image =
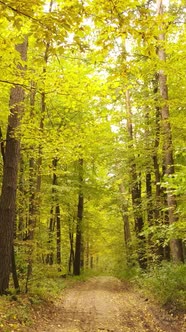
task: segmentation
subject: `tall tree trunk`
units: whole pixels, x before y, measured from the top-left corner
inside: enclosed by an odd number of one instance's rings
[[[7,130],[6,141],[5,160],[3,170],[3,177],[2,190],[0,202],[0,294],[3,294],[9,286],[9,281],[11,269],[11,258],[13,245],[14,231],[14,227],[16,208],[16,195],[17,185],[18,169],[20,154],[20,144],[18,139],[15,135],[16,131],[19,126],[20,122],[20,118],[23,111],[24,94],[24,89],[20,86],[16,85],[11,89],[10,96],[10,114],[8,120],[8,125]],[[21,44],[16,46],[16,49],[19,53],[23,61],[26,61],[27,45],[27,39]],[[24,68],[19,65],[20,72],[24,72]]]
[[[160,123],[161,119],[160,108],[159,106],[156,106],[155,111],[155,134],[154,147],[153,156],[152,154],[153,161],[155,180],[155,198],[154,215],[155,223],[161,227],[161,224],[165,224],[167,221],[167,212],[162,212],[162,207],[164,207],[164,197],[163,188],[161,188],[161,178],[160,167],[158,157],[160,138]],[[161,238],[159,239],[159,243],[155,248],[158,259],[160,262],[164,257],[164,259],[168,259],[169,253],[169,245],[163,246],[163,239]],[[158,100],[158,95],[157,97],[158,89],[158,74],[156,74],[154,79],[153,82],[153,90],[154,96],[156,103]]]
[[[42,134],[44,127],[44,121],[46,113],[46,102],[45,83],[45,78],[47,70],[48,59],[49,57],[49,52],[51,43],[49,40],[46,44],[46,46],[44,54],[44,64],[42,73],[44,78],[44,85],[43,90],[41,94],[41,111],[40,126],[40,130]],[[42,144],[40,144],[39,147],[38,151],[37,168],[37,172],[36,191],[36,203],[37,211],[38,221],[39,223],[40,216],[41,196],[41,186],[42,178],[41,174],[42,170]],[[49,13],[53,12],[52,11],[53,4],[53,0],[51,0],[49,6]]]
[[[157,213],[160,212],[160,193],[156,192],[159,196],[155,196],[155,200],[153,199],[152,176],[153,165],[156,161],[156,169],[154,165],[155,178],[156,180],[156,174],[159,181],[159,183],[155,181],[156,185],[160,190],[160,177],[157,176],[160,176],[159,172],[157,155],[157,151],[159,144],[158,126],[159,122],[156,124],[157,118],[156,116],[155,121],[155,136],[155,147],[151,147],[151,134],[149,128],[151,128],[150,119],[149,109],[150,108],[146,107],[145,117],[146,123],[145,138],[147,155],[146,172],[145,176],[146,192],[146,204],[147,218],[148,228],[153,226],[158,225],[160,214]],[[159,247],[153,237],[154,233],[153,235],[150,231],[148,238],[148,257],[149,263],[153,260],[159,260]],[[159,208],[157,205],[157,198],[159,201]],[[153,153],[153,161],[151,156]],[[156,93],[155,96],[156,99]]]
[[[38,157],[36,163],[37,172],[36,181],[35,200],[35,221],[38,225],[40,221],[40,209],[42,201],[41,202],[41,197],[42,171],[42,144],[40,144],[38,148]],[[45,82],[45,78],[47,70],[47,67],[49,55],[49,51],[51,43],[50,41],[47,41],[45,50],[44,55],[44,64],[42,72],[44,79],[43,90],[41,94],[41,107],[40,128],[40,132],[43,133],[44,127],[44,121],[46,113],[46,103]],[[53,4],[53,0],[51,0],[49,6],[49,13],[53,12],[52,11]],[[46,263],[49,258],[50,257],[46,257]],[[35,163],[34,159],[33,162]]]
[[[29,228],[27,240],[34,240],[34,231],[37,222],[39,224],[40,217],[41,195],[41,188],[42,178],[41,174],[42,162],[42,144],[40,144],[38,150],[38,157],[37,161],[32,157],[29,161],[30,185],[29,211],[29,219],[28,224]],[[44,90],[41,94],[41,108],[40,129],[43,133],[44,125],[44,121],[46,110],[46,96]],[[33,255],[33,244],[30,248],[28,258],[27,274],[26,289],[26,293],[28,290],[28,284],[30,277],[32,273]],[[31,118],[35,115],[33,113],[35,101],[35,84],[31,81],[31,94],[30,98]],[[44,54],[44,60],[45,64],[43,68],[43,77],[45,78],[47,64],[48,62],[48,55],[50,46],[50,42],[47,42]],[[53,0],[50,0],[49,11],[51,14],[52,10]],[[34,183],[35,169],[37,169],[36,184]]]
[[[72,267],[74,264],[74,236],[73,232],[69,229],[69,233],[70,249],[69,261],[69,265],[68,272],[71,273],[72,271]]]
[[[151,149],[151,142],[150,129],[149,131],[150,125],[150,119],[149,108],[147,105],[145,108],[145,123],[146,125],[144,135],[145,133],[145,151],[146,155],[145,174],[145,179],[146,199],[146,219],[148,227],[152,226],[154,222],[153,214],[152,193],[152,178],[151,174],[152,170],[151,157],[150,159]],[[152,261],[152,256],[154,259],[154,246],[151,233],[148,236],[148,248],[147,255],[148,261]]]
[[[147,221],[149,226],[151,226],[153,222],[153,215],[152,196],[152,181],[151,176],[152,168],[150,155],[151,153],[151,149],[150,130],[149,132],[150,125],[150,121],[149,123],[150,117],[149,110],[148,106],[146,106],[145,113],[145,121],[146,125],[145,134],[145,147],[146,151],[147,159],[145,174],[146,194],[146,198],[147,204],[146,202],[147,217]]]
[[[57,201],[55,210],[56,220],[56,260],[58,265],[62,264],[61,263],[61,224],[60,211],[60,207],[58,202]]]
[[[156,194],[156,198],[155,217],[158,221],[160,216],[161,198],[161,187],[160,180],[161,182],[160,168],[158,160],[158,153],[160,137],[160,119],[161,117],[160,110],[159,106],[156,107],[155,124],[155,136],[153,157],[154,172],[155,176]],[[153,83],[153,90],[155,97],[155,101],[157,101],[158,83],[158,75],[156,75],[154,80]]]
[[[89,239],[89,235],[88,233],[86,240],[85,249],[86,247],[85,262],[85,268],[88,269],[89,268],[89,264],[90,252],[90,246]]]
[[[46,264],[53,265],[54,261],[54,252],[52,244],[54,231],[55,227],[55,223],[54,208],[53,203],[50,210],[49,231],[49,235],[47,236],[49,236],[48,243],[48,251],[49,251],[46,258]]]
[[[142,214],[141,203],[141,185],[140,174],[137,173],[136,165],[135,160],[135,156],[130,157],[131,182],[131,189],[132,201],[134,217],[135,225],[135,229],[138,245],[137,243],[138,262],[141,268],[145,269],[147,267],[146,250],[145,248],[146,240],[144,236],[141,233],[143,230],[144,223]],[[126,99],[127,121],[127,125],[129,137],[129,149],[133,150],[134,149],[133,144],[133,138],[132,115],[131,109],[130,94],[128,89],[126,92]]]
[[[121,200],[121,204],[120,202],[121,208],[122,217],[123,221],[124,237],[125,250],[126,252],[126,257],[127,263],[129,263],[131,259],[130,250],[131,240],[131,236],[129,220],[128,212],[129,212],[128,206],[128,202],[125,198],[124,196],[125,194],[125,189],[123,183],[120,186]]]
[[[26,232],[27,226],[27,220],[25,212],[25,206],[27,206],[27,202],[25,190],[24,181],[24,163],[22,154],[20,154],[19,169],[18,189],[19,195],[19,203],[20,201],[19,207],[17,210],[17,217],[16,234],[16,238],[20,239],[18,240],[23,240],[26,236],[27,238],[27,230]]]
[[[169,112],[168,95],[167,77],[163,70],[159,70],[159,84],[160,94],[162,98],[163,102],[163,106],[161,108],[162,130],[163,138],[164,142],[163,151],[164,162],[165,172],[166,175],[172,175],[175,173],[174,169],[173,148],[171,128]],[[167,201],[169,217],[169,223],[172,224],[176,223],[178,220],[176,213],[176,206],[177,204],[175,196],[169,188],[167,191]],[[183,252],[182,243],[181,239],[171,239],[170,243],[171,255],[174,262],[183,261]],[[165,40],[165,34],[163,30],[163,26],[159,23],[159,31],[162,31],[159,35],[159,39],[160,45],[158,48],[158,52],[159,60],[165,63],[166,59],[166,54],[162,44]],[[157,15],[162,17],[164,13],[163,6],[163,0],[157,0]]]
[[[53,249],[52,242],[54,234],[55,224],[56,226],[56,260],[57,264],[61,264],[61,225],[60,210],[60,206],[58,200],[56,189],[57,183],[57,176],[56,172],[58,160],[59,159],[55,158],[52,161],[53,174],[52,181],[52,201],[50,213],[49,234],[49,238],[48,242],[49,248],[49,252],[46,259],[46,263],[52,265],[53,263],[54,252]]]
[[[28,227],[27,236],[27,240],[32,242],[28,244],[27,249],[28,258],[27,273],[25,291],[28,292],[28,285],[30,278],[32,274],[33,256],[34,254],[34,242],[33,244],[34,237],[34,233],[36,226],[36,193],[35,172],[35,168],[36,168],[34,156],[29,159],[29,197],[28,220],[27,229]],[[30,101],[30,116],[31,120],[32,120],[34,116],[35,96],[36,92],[35,87],[32,82],[31,88]]]
[[[83,187],[82,189],[83,183],[83,159],[79,159],[79,193],[78,198],[77,217],[76,237],[75,249],[74,268],[74,275],[80,275],[81,263],[82,243],[82,228],[83,212],[84,204]]]

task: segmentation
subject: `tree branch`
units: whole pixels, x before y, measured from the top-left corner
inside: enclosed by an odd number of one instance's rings
[[[10,9],[14,12],[18,14],[20,14],[34,21],[38,22],[42,25],[44,26],[42,22],[41,21],[37,19],[32,16],[30,16],[30,15],[18,10],[19,9],[17,9],[6,3],[0,0],[0,3],[6,7]]]

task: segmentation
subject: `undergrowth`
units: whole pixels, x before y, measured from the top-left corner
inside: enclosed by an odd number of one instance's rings
[[[145,273],[142,273],[139,277],[135,279],[140,286],[146,294],[154,298],[157,302],[163,306],[172,306],[178,310],[186,310],[186,264],[176,264],[164,262],[159,266],[155,266]]]
[[[76,283],[85,281],[93,276],[102,275],[104,274],[99,271],[88,271],[77,277],[65,275],[55,267],[44,267],[43,270],[36,267],[33,274],[32,278],[29,282],[28,287],[28,293],[25,295],[25,280],[23,279],[21,283],[21,293],[17,294],[12,290],[8,296],[2,296],[0,300],[0,331],[6,332],[17,331],[26,331],[26,327],[32,324],[35,314],[42,306],[46,306],[60,296],[60,295],[66,287],[73,287]],[[131,283],[141,289],[142,293],[146,296],[153,299],[162,306],[172,307],[177,310],[186,310],[186,265],[163,262],[161,265],[156,265],[144,272],[135,266],[128,268],[119,269],[115,272],[115,276],[123,280]]]
[[[48,305],[55,301],[66,287],[72,285],[76,282],[76,278],[69,277],[64,276],[56,267],[47,267],[42,270],[35,267],[32,277],[28,284],[28,293],[25,293],[25,279],[20,280],[21,291],[20,294],[16,294],[15,290],[12,288],[9,289],[8,295],[0,297],[0,332],[26,331],[28,326],[32,325],[35,318],[35,314],[43,307],[48,307]]]
[[[121,280],[130,281],[133,285],[138,287],[144,295],[153,299],[162,306],[172,307],[176,310],[186,310],[186,264],[176,264],[168,262],[162,262],[162,265],[156,265],[152,266],[149,270],[143,271],[136,267],[120,269],[116,274]]]
[[[84,282],[92,276],[95,276],[101,274],[96,271],[87,271],[79,276],[74,276],[66,275],[57,265],[47,266],[34,265],[32,275],[29,281],[26,281],[26,273],[19,274],[20,288],[20,294],[17,294],[13,287],[12,283],[8,291],[8,295],[0,297],[0,332],[26,331],[28,327],[32,325],[37,315],[36,313],[45,308],[49,308],[62,293],[65,288],[73,287],[78,282]],[[26,288],[29,291],[26,293]]]

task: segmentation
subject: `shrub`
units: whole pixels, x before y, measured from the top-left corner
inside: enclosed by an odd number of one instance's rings
[[[150,295],[162,305],[174,305],[178,309],[186,309],[186,264],[176,264],[164,262],[160,266],[156,266],[151,269],[151,271],[143,274],[143,277],[138,279],[139,284],[145,289],[145,293]]]

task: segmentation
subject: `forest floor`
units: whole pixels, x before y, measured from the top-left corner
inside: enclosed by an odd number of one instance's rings
[[[111,332],[141,332],[145,331],[152,332],[182,332],[186,331],[186,322],[184,314],[177,315],[168,313],[167,311],[153,304],[150,300],[146,299],[129,285],[113,277],[94,277],[87,281],[77,283],[72,287],[68,288],[63,292],[61,297],[54,303],[44,307],[35,314],[35,322],[33,327],[23,329],[18,331],[39,332]]]

